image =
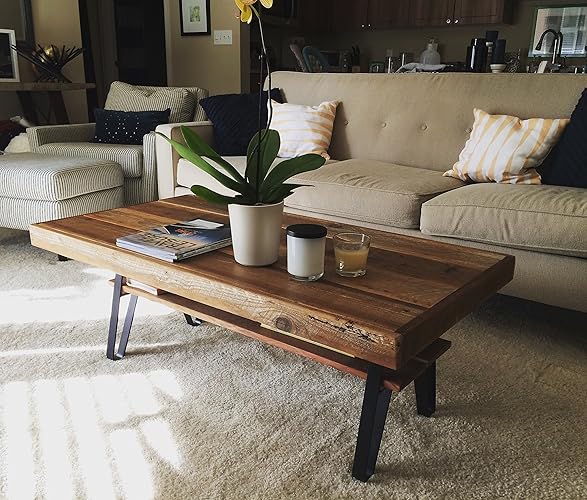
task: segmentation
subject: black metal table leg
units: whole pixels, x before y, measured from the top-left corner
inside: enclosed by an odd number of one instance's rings
[[[436,364],[434,361],[426,370],[422,375],[414,380],[414,384],[416,396],[417,408],[417,414],[429,417],[435,412],[436,408]]]
[[[138,297],[134,295],[131,295],[125,319],[122,333],[117,352],[115,354],[118,325],[118,320],[120,305],[120,300],[122,293],[123,277],[117,274],[114,281],[114,287],[108,337],[106,354],[108,359],[113,360],[119,360],[124,356],[127,346],[137,301]]]
[[[134,295],[131,295],[128,306],[124,324],[122,333],[117,352],[117,358],[120,359],[124,357],[129,338],[131,328],[134,317],[138,296]]]
[[[122,290],[123,277],[117,274],[115,277],[111,310],[109,329],[106,354],[108,359],[112,360],[116,360],[115,353],[115,347],[118,325],[118,320],[120,301]]]
[[[353,477],[361,481],[366,482],[374,472],[383,432],[391,395],[391,391],[383,387],[383,368],[377,365],[370,364],[368,370],[357,441],[352,473]]]
[[[191,315],[187,314],[184,313],[184,316],[188,325],[192,326],[194,327],[199,326],[204,322],[201,319],[192,317]]]

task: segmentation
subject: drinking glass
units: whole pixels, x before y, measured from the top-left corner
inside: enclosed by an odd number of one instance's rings
[[[336,271],[339,275],[346,277],[358,277],[366,274],[368,253],[370,245],[370,237],[362,233],[339,233],[335,235],[333,239]]]

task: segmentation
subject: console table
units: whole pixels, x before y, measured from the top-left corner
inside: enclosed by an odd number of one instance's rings
[[[0,82],[0,92],[16,92],[18,96],[24,115],[27,119],[36,124],[39,124],[37,112],[33,98],[33,93],[43,93],[48,96],[51,110],[56,120],[57,124],[65,124],[70,123],[66,108],[64,102],[62,92],[67,91],[83,90],[87,91],[96,88],[95,84],[91,83],[71,83],[49,82]]]

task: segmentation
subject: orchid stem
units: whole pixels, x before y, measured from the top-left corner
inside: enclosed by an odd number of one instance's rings
[[[267,96],[270,110],[270,116],[268,119],[265,129],[265,133],[261,134],[263,130],[262,123],[263,83],[263,64],[266,64],[268,77],[270,77],[270,68],[266,48],[263,28],[260,14],[262,7],[260,7],[258,11],[255,7],[251,6],[250,7],[257,18],[259,26],[261,45],[260,65],[259,88],[259,102],[258,125],[258,142],[257,147],[258,149],[255,185],[256,201],[258,204],[261,200],[259,199],[261,179],[260,178],[262,147],[262,143],[266,136],[269,129],[270,121],[270,117],[272,117],[272,107],[270,93],[271,89],[269,88],[267,92]]]

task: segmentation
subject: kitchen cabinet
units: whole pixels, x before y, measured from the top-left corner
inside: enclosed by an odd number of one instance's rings
[[[360,31],[366,28],[368,24],[367,20],[369,0],[339,0],[334,2],[332,13],[332,31],[337,32],[349,32]]]
[[[388,29],[421,26],[451,26],[485,24],[498,24],[511,22],[514,0],[299,0],[299,25],[304,32],[325,32],[346,33],[377,29]]]
[[[411,3],[410,24],[414,26],[435,26],[489,24],[497,24],[511,22],[513,0],[413,0]]]
[[[333,8],[335,0],[298,0],[298,6],[299,26],[302,31],[309,33],[326,33],[330,31],[332,26]]]
[[[482,24],[505,23],[511,22],[512,2],[501,0],[455,0],[455,6],[454,10],[453,23],[462,24]]]
[[[386,29],[398,27],[403,27],[409,24],[409,18],[410,0],[369,0],[367,22],[368,26],[377,29]]]
[[[371,29],[386,29],[407,26],[409,22],[409,16],[410,0],[335,0],[332,9],[332,31],[337,32],[344,32],[361,31]]]
[[[452,20],[454,9],[455,0],[412,0],[410,10],[410,24],[414,26],[442,26],[446,24],[452,24]]]

